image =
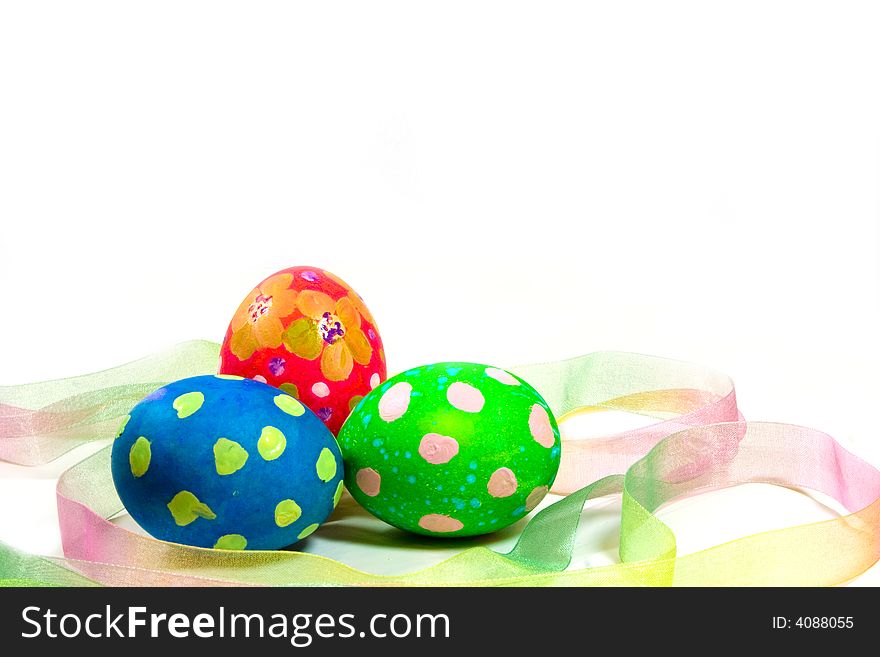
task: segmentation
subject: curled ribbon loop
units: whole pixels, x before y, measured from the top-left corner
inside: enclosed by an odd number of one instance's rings
[[[505,554],[480,546],[467,549],[444,561],[419,571],[388,576],[366,573],[329,558],[304,552],[211,550],[162,542],[125,529],[110,520],[123,510],[110,477],[108,446],[67,470],[58,481],[57,494],[64,558],[30,556],[0,543],[0,582],[21,584],[199,586],[238,585],[630,585],[669,586],[720,585],[836,585],[857,576],[880,559],[880,472],[819,431],[785,424],[745,422],[737,409],[733,384],[725,375],[693,365],[645,356],[605,351],[559,362],[513,368],[541,392],[559,418],[600,410],[622,410],[656,419],[651,425],[599,439],[563,441],[562,463],[553,491],[566,496],[531,517],[513,549]],[[73,380],[0,389],[0,458],[27,465],[55,458],[77,444],[112,437],[120,420],[143,395],[171,380],[215,371],[217,345],[193,341],[161,356]],[[831,496],[850,512],[839,518],[749,536],[679,557],[674,534],[655,513],[674,499],[746,483],[763,483],[808,488]],[[569,569],[584,505],[593,498],[622,494],[618,565]]]
[[[179,345],[165,352],[105,371],[66,379],[15,386],[0,386],[0,460],[23,465],[35,465],[48,462],[85,443],[113,437],[122,419],[138,401],[154,390],[174,380],[198,375],[215,373],[219,360],[219,345],[206,341],[190,341]]]

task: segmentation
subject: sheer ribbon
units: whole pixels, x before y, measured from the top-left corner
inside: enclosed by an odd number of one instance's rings
[[[29,555],[0,543],[0,583],[35,585],[150,585],[205,586],[240,585],[461,585],[612,585],[667,586],[720,585],[836,585],[860,574],[880,559],[880,472],[819,431],[785,424],[745,422],[738,411],[733,383],[724,375],[695,365],[635,354],[601,352],[564,361],[511,368],[541,391],[559,419],[578,413],[620,410],[653,418],[653,424],[600,439],[563,441],[562,464],[552,491],[566,496],[532,516],[512,550],[503,554],[484,547],[471,547],[440,563],[418,571],[388,576],[364,572],[320,555],[293,551],[228,551],[196,548],[159,541],[130,531],[110,521],[123,510],[110,478],[109,445],[64,472],[56,489],[64,558]],[[163,354],[103,372],[65,380],[0,388],[0,459],[27,465],[50,461],[79,444],[111,438],[129,409],[147,393],[172,380],[216,371],[218,345],[192,341]],[[678,556],[674,534],[655,514],[660,507],[678,498],[746,483],[765,483],[816,490],[837,500],[849,514],[830,520],[748,536],[688,555]],[[569,569],[584,505],[590,500],[609,495],[622,495],[618,565]]]

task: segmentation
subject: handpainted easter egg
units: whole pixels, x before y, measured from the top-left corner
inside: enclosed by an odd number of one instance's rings
[[[374,319],[361,298],[350,286],[329,272],[313,267],[292,267],[273,274],[252,290],[243,300],[229,325],[221,350],[220,371],[258,380],[280,388],[301,401],[315,412],[335,435],[359,400],[385,379],[387,373],[383,346]]]
[[[308,536],[330,515],[342,492],[343,463],[335,439],[318,417],[290,395],[263,383],[219,374],[184,379],[157,389],[133,408],[112,447],[111,468],[116,489],[126,509],[140,526],[156,538],[195,546],[234,549],[280,549]]]
[[[346,464],[346,487],[359,503],[378,518],[401,529],[432,536],[466,536],[488,533],[504,527],[527,515],[547,493],[559,468],[561,445],[558,426],[546,402],[526,381],[502,369],[471,363],[442,363],[416,368],[393,377],[364,398],[349,416],[338,437]]]

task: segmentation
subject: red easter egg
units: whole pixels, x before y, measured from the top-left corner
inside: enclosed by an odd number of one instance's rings
[[[374,319],[361,298],[350,286],[329,272],[313,267],[292,267],[276,273],[264,280],[245,297],[229,325],[221,349],[220,373],[252,378],[282,389],[297,398],[317,414],[335,435],[351,411],[363,396],[386,379],[387,371],[383,346]]]

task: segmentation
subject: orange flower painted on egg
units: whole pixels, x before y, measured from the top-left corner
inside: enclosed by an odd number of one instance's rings
[[[284,326],[281,320],[297,310],[297,291],[289,289],[294,277],[288,273],[272,276],[251,292],[240,305],[231,322],[232,336],[229,345],[232,352],[238,359],[245,360],[251,357],[255,351],[261,348],[276,348],[281,345]]]
[[[348,378],[355,362],[366,366],[371,360],[372,347],[361,329],[361,314],[350,296],[345,296],[336,301],[322,291],[304,290],[299,293],[296,300],[296,306],[304,316],[292,322],[281,338],[288,350],[300,357],[310,360],[320,357],[321,372],[329,381],[341,381]]]

